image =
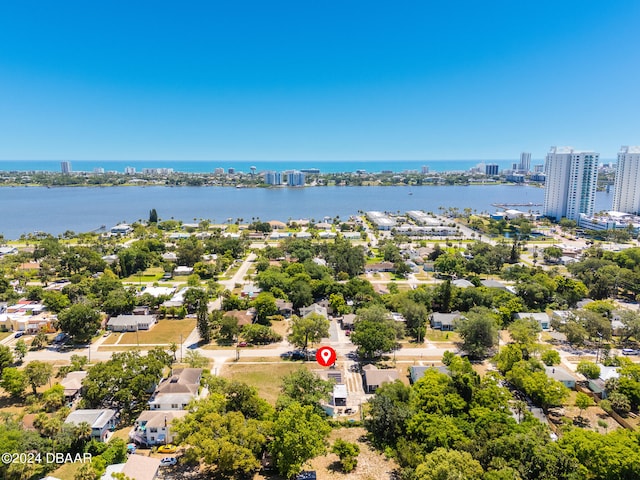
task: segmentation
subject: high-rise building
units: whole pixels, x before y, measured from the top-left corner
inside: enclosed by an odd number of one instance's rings
[[[126,168],[125,166],[124,173],[127,175],[135,175],[136,173],[136,169],[135,167],[127,166]]]
[[[595,195],[597,183],[597,173],[599,154],[591,151],[577,151],[570,147],[552,147],[547,155],[545,169],[546,178],[544,204],[544,215],[557,220],[565,217],[572,220],[578,221],[581,213],[591,217],[594,213]]]
[[[534,172],[537,173],[544,173],[544,164],[538,164],[534,165]]]
[[[522,152],[520,157],[519,170],[523,172],[529,172],[530,170],[531,157],[531,153]]]
[[[613,204],[613,210],[621,212],[636,214],[640,214],[640,146],[622,146],[618,155],[617,169],[616,171]]]
[[[429,166],[423,165],[421,168],[421,173],[424,174],[428,174],[429,172]]]
[[[71,162],[67,161],[62,161],[61,164],[61,171],[64,175],[65,174],[71,173],[72,169],[71,168]]]
[[[497,164],[486,164],[485,167],[485,174],[488,175],[493,176],[498,175],[499,171],[499,165]]]
[[[282,175],[280,172],[272,171],[266,171],[264,174],[264,182],[269,185],[281,185],[282,183]]]
[[[292,187],[303,186],[305,185],[305,174],[296,170],[287,172],[287,182],[288,186]]]
[[[224,168],[220,167],[216,167],[214,170],[214,174],[219,175],[224,174]]]

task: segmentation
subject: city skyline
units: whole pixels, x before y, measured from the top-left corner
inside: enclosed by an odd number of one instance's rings
[[[392,6],[381,2],[351,2],[347,5],[304,5],[293,2],[246,2],[241,5],[190,4],[188,10],[163,1],[149,5],[114,2],[102,6],[75,1],[33,7],[17,2],[5,5],[0,20],[0,40],[6,47],[0,54],[0,160],[84,160],[329,161],[517,159],[520,152],[531,152],[533,160],[543,158],[550,145],[578,145],[601,153],[603,159],[614,158],[621,145],[639,145],[637,118],[632,114],[640,105],[635,83],[639,67],[634,63],[639,41],[632,28],[619,28],[640,17],[640,3],[624,0],[591,5],[576,1],[530,3],[499,1],[485,4],[468,0],[451,4],[422,3]]]

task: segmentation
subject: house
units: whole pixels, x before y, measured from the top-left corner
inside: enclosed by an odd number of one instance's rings
[[[282,315],[287,318],[291,316],[293,312],[293,306],[292,302],[288,302],[284,300],[280,299],[276,299],[275,302],[276,302],[276,306],[280,315]]]
[[[69,414],[64,423],[78,425],[85,422],[91,426],[91,438],[102,442],[106,441],[110,430],[114,429],[118,422],[116,410],[111,409],[78,409]]]
[[[174,252],[166,252],[161,255],[161,258],[165,261],[173,262],[177,262],[177,254]]]
[[[6,255],[15,254],[19,251],[16,247],[6,246],[0,246],[0,258]]]
[[[60,384],[64,389],[65,400],[68,402],[72,402],[78,399],[81,395],[83,386],[81,381],[86,377],[88,372],[84,371],[75,371],[73,372],[69,372],[60,382]]]
[[[509,291],[509,290],[506,285],[501,282],[494,280],[488,279],[486,280],[482,280],[481,282],[482,286],[484,286],[488,288],[497,288],[502,290]]]
[[[322,239],[327,239],[336,238],[337,234],[337,233],[330,231],[322,231],[317,235]]]
[[[167,297],[171,297],[174,293],[176,289],[172,287],[149,286],[144,288],[141,292],[138,293],[138,297],[144,294],[148,294],[156,298],[162,296]]]
[[[446,366],[431,366],[411,366],[409,370],[410,376],[410,383],[413,384],[422,378],[427,370],[431,369],[436,370],[440,373],[445,374],[451,377],[451,370]]]
[[[367,364],[363,369],[364,392],[370,394],[375,392],[382,384],[394,382],[395,380],[399,379],[398,371],[393,369],[379,369],[375,366],[371,364]]]
[[[558,381],[570,389],[574,389],[576,384],[576,380],[574,376],[569,372],[562,367],[554,366],[545,366],[545,372],[548,377]]]
[[[368,272],[395,272],[395,267],[393,263],[388,261],[384,261],[382,262],[370,264],[365,266],[365,270]]]
[[[171,424],[174,419],[184,417],[188,412],[185,410],[148,410],[142,412],[135,422],[133,429],[129,433],[130,440],[138,445],[151,446],[168,443],[173,443],[174,435],[171,429]]]
[[[347,405],[347,386],[344,384],[337,384],[333,386],[332,397],[332,401],[334,406],[338,406],[342,407]]]
[[[137,480],[154,480],[158,478],[158,473],[160,466],[160,459],[136,454],[132,454],[127,457],[126,463],[120,464],[114,464],[107,466],[104,474],[102,475],[101,480],[115,480],[114,474],[123,474],[125,478],[129,478]]]
[[[225,312],[224,317],[232,317],[237,319],[239,327],[252,324],[254,319],[255,314],[255,310],[253,309],[251,310],[232,310]]]
[[[588,379],[589,388],[593,393],[597,395],[602,399],[606,399],[608,396],[606,389],[606,381],[613,378],[619,378],[618,367],[606,366],[599,364],[598,363],[598,367],[600,367],[600,375],[598,379]]]
[[[538,322],[542,330],[549,330],[550,326],[550,318],[546,313],[542,312],[533,313],[527,312],[519,312],[515,314],[515,319],[532,319]]]
[[[178,266],[173,270],[173,274],[176,276],[185,276],[189,275],[193,273],[193,269],[192,267],[184,266]]]
[[[342,232],[342,237],[348,240],[361,240],[362,238],[361,233],[359,232]]]
[[[356,317],[356,315],[354,314],[345,314],[340,321],[341,325],[344,330],[353,330]]]
[[[156,322],[156,317],[153,315],[117,315],[119,316],[110,318],[107,324],[107,329],[116,332],[133,332],[143,330],[149,330]]]
[[[252,299],[256,297],[262,291],[261,288],[256,285],[252,283],[250,283],[243,286],[240,296],[244,298]]]
[[[301,318],[305,318],[314,313],[323,316],[324,318],[328,318],[327,308],[315,303],[307,307],[303,307],[299,309]]]
[[[271,226],[272,230],[282,230],[286,229],[287,225],[283,222],[275,220],[270,220],[272,221],[266,222]]]
[[[456,279],[451,282],[452,285],[457,287],[460,288],[467,288],[472,287],[475,285],[473,283],[465,279]]]
[[[447,313],[433,312],[430,317],[430,322],[431,328],[436,329],[443,331],[453,331],[455,326],[455,322],[462,317],[461,313],[456,311],[457,312]]]
[[[312,238],[312,234],[310,232],[304,231],[300,231],[302,232],[297,232],[295,235],[296,238],[301,239],[310,239]]]
[[[129,225],[124,223],[115,226],[110,229],[110,233],[113,235],[127,235],[133,232],[133,228]]]
[[[172,375],[164,380],[159,384],[149,402],[149,406],[151,410],[184,410],[190,402],[194,399],[200,398],[201,394],[200,385],[203,369],[197,368],[182,368],[178,369],[174,369]]]
[[[319,222],[314,225],[315,228],[319,230],[332,230],[332,224],[325,222]]]

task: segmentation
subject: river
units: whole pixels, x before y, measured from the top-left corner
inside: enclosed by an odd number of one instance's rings
[[[543,188],[517,185],[480,185],[475,186],[367,187],[320,187],[267,189],[257,188],[193,187],[0,187],[0,233],[7,239],[15,239],[24,234],[41,231],[57,235],[68,230],[82,232],[94,230],[105,224],[107,228],[119,223],[146,220],[151,209],[156,208],[160,219],[178,219],[187,223],[207,219],[215,223],[224,223],[229,218],[249,221],[254,217],[266,221],[274,219],[285,221],[298,218],[317,219],[339,216],[344,219],[361,211],[376,210],[393,212],[410,210],[439,211],[439,207],[469,208],[478,212],[494,212],[493,203],[543,204]],[[612,195],[599,191],[596,198],[596,211],[611,209]],[[525,210],[542,210],[540,206],[519,208]]]

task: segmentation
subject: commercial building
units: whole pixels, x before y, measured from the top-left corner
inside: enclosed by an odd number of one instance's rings
[[[485,165],[485,174],[491,176],[498,175],[499,171],[499,165],[495,164],[489,164]]]
[[[370,211],[366,212],[366,216],[371,223],[379,230],[389,230],[396,226],[396,220],[392,218],[388,215],[382,212],[378,211]]]
[[[557,221],[564,217],[573,220],[578,221],[581,213],[591,217],[594,213],[595,195],[597,180],[597,173],[599,154],[591,151],[577,151],[570,147],[552,147],[546,158],[546,178],[544,204],[543,212],[545,216],[552,218]]]
[[[519,171],[527,173],[530,169],[531,159],[531,153],[523,152],[522,154],[521,152],[519,167],[518,166]]]
[[[282,183],[282,174],[279,172],[272,171],[268,171],[264,173],[264,182],[269,185],[281,185]]]
[[[636,214],[640,213],[640,146],[622,146],[618,156],[618,160],[615,181],[613,204],[613,210],[615,211]]]
[[[293,187],[305,186],[305,173],[295,170],[294,170],[287,172],[287,182],[288,186]]]

